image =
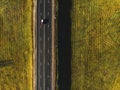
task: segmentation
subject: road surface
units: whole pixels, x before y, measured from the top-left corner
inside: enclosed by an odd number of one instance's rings
[[[51,17],[52,12],[51,14],[52,8],[51,10],[52,5],[51,4],[51,0],[38,0],[37,3],[37,31],[36,29],[37,33],[37,90],[52,90],[51,87],[52,89],[51,83],[52,83],[51,79],[52,81],[51,77],[52,78],[51,72],[52,64],[51,66],[52,60],[52,36],[51,21],[51,19],[52,15]],[[43,24],[41,23],[41,19],[49,19],[49,22],[47,24]]]

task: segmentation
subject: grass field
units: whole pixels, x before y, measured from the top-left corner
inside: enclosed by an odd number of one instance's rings
[[[4,65],[1,67],[0,65],[0,90],[32,90],[32,6],[32,0],[0,0],[0,61],[7,61],[7,62],[11,61],[13,62],[8,65]],[[2,63],[0,64],[1,66],[2,64]]]
[[[72,26],[72,33],[71,37],[72,47],[72,64],[71,62],[72,68],[71,66],[72,72],[72,76],[71,80],[72,80],[71,86],[71,90],[120,90],[120,0],[72,0],[72,4],[73,4],[71,12]]]

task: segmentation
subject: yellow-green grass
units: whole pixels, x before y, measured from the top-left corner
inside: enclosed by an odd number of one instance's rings
[[[72,8],[71,12],[72,26],[72,33],[71,37],[72,47],[72,60],[71,64],[72,74],[71,80],[72,80],[71,90],[120,90],[120,0],[72,0],[73,5]]]
[[[11,60],[14,62],[7,66],[6,65],[1,67],[0,68],[0,90],[32,90],[32,0],[0,0],[0,61],[5,60]]]

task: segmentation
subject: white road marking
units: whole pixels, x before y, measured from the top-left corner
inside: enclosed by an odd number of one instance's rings
[[[40,41],[42,41],[42,38],[40,38]]]
[[[49,29],[49,25],[48,23],[48,27]]]
[[[42,66],[42,63],[40,63],[40,66]]]
[[[40,50],[40,53],[42,53],[42,50]]]
[[[51,2],[48,0],[48,4],[49,3]]]
[[[45,85],[46,87],[45,82],[45,62],[46,64],[45,57],[45,43],[46,45],[45,40],[45,36],[46,38],[45,33],[45,26],[44,24],[43,31],[43,42],[44,40],[43,45],[43,52],[44,50],[43,55],[43,89],[41,90],[45,90]],[[44,17],[42,18],[45,18],[45,12],[46,6],[45,5],[46,1],[45,3],[46,0],[42,0],[44,1],[44,5],[43,9],[44,7],[43,11],[43,15]]]
[[[48,63],[48,67],[50,65],[49,61]]]
[[[49,13],[48,11],[48,15],[49,17]]]
[[[48,48],[48,54],[50,52]]]
[[[48,90],[50,90],[48,86],[47,89]]]
[[[47,78],[49,78],[49,75],[47,75]]]
[[[49,38],[48,36],[48,40],[49,42]]]
[[[56,19],[56,17],[53,18]]]
[[[42,79],[42,76],[40,74],[40,79]]]
[[[41,5],[42,4],[42,0],[40,0]]]
[[[40,13],[40,16],[42,16],[42,13]]]

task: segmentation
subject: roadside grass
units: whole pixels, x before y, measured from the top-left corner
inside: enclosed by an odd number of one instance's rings
[[[72,2],[73,6],[71,11],[72,27],[71,43],[72,45],[72,55],[71,70],[72,68],[71,75],[71,90],[120,90],[120,41],[120,1],[118,0],[72,0]]]
[[[11,65],[3,67],[0,67],[0,90],[32,90],[32,0],[1,0],[0,3],[0,61],[5,60],[12,60],[13,62]]]

